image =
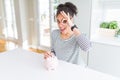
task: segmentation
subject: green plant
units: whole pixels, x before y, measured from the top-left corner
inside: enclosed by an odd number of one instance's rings
[[[117,21],[112,21],[110,22],[109,23],[109,29],[117,29],[118,28],[118,24]]]
[[[108,28],[109,23],[107,22],[103,22],[100,24],[100,28]]]
[[[103,22],[100,24],[100,28],[104,28],[111,29],[117,29],[118,28],[118,24],[117,21],[112,21],[108,22]]]

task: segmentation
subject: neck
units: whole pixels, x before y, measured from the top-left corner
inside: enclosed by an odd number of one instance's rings
[[[69,32],[65,33],[67,34],[62,34],[61,32],[61,37],[62,39],[66,39],[70,38],[73,34],[73,32],[71,31]]]

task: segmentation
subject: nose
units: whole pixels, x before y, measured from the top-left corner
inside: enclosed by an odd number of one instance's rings
[[[58,24],[59,28],[61,28],[65,25],[62,23],[60,23]]]

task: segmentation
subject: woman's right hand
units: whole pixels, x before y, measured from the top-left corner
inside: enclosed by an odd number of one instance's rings
[[[52,57],[54,54],[49,51],[46,51],[44,54],[44,59],[47,59],[48,57]]]

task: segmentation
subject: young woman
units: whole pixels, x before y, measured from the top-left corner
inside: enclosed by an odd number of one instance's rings
[[[85,51],[88,51],[91,46],[91,43],[87,37],[86,39],[86,36],[81,33],[77,26],[73,23],[73,19],[76,14],[77,14],[77,10],[76,6],[72,3],[71,2],[67,2],[64,4],[59,4],[57,8],[57,10],[56,17],[59,29],[53,31],[51,37],[52,41],[51,39],[52,44],[51,47],[51,52],[46,52],[44,55],[45,60],[46,58],[51,56],[52,55],[58,56],[56,57],[61,60],[62,60],[76,64],[79,64],[80,52],[81,49]]]

